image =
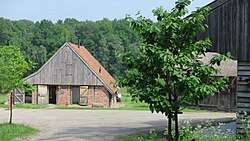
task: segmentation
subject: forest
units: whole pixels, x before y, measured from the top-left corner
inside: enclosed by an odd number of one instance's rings
[[[124,75],[124,71],[126,68],[126,64],[123,64],[119,55],[121,53],[128,52],[137,53],[140,42],[140,38],[138,34],[129,26],[129,22],[124,19],[116,20],[110,20],[106,18],[98,21],[79,21],[73,18],[67,18],[64,20],[59,20],[55,23],[49,20],[44,19],[44,20],[35,22],[28,20],[16,20],[16,21],[3,18],[0,17],[0,46],[11,45],[15,46],[20,48],[22,54],[25,60],[34,62],[36,64],[34,68],[27,73],[26,72],[26,76],[36,71],[66,42],[78,44],[80,40],[80,44],[86,47],[91,53],[107,70],[113,77],[117,78]]]

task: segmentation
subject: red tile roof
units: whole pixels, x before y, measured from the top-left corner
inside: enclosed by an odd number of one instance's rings
[[[110,90],[114,93],[116,93],[118,89],[115,87],[113,83],[115,82],[115,80],[105,69],[90,53],[84,46],[77,47],[79,46],[71,43],[68,44],[71,46],[71,47],[87,64],[99,77],[105,84],[105,85],[109,87]]]

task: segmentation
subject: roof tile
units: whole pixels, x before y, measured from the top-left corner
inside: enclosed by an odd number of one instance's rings
[[[115,82],[115,80],[107,71],[91,54],[84,46],[77,47],[79,46],[71,43],[69,43],[72,48],[82,59],[86,61],[86,62],[89,66],[102,80],[105,84],[107,86],[114,92],[112,93],[116,93],[118,89],[115,87],[113,83]]]

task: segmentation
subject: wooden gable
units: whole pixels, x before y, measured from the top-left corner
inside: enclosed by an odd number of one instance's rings
[[[240,60],[250,60],[250,48],[249,46],[250,42],[249,37],[250,39],[250,0],[216,0],[208,5],[212,9],[209,14],[205,23],[209,26],[205,33],[201,33],[197,36],[197,40],[202,39],[209,37],[213,44],[209,51],[217,52],[223,54],[230,52],[235,59]]]
[[[104,85],[101,81],[76,52],[72,49],[68,43],[65,43],[44,65],[35,73],[25,78],[26,81],[32,84],[36,84],[55,85]]]

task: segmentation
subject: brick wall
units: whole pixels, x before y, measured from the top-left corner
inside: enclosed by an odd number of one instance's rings
[[[109,107],[109,93],[104,86],[89,86],[88,93],[88,104],[89,106],[95,104],[103,105],[105,107]]]
[[[93,86],[89,86],[88,89],[88,100],[87,104],[88,106],[92,106],[93,103],[95,103],[95,99],[94,101],[95,97],[94,99],[95,87]]]
[[[105,106],[103,107],[109,107],[109,92],[104,88],[106,87],[100,86],[96,86],[95,89],[95,103],[101,103]]]
[[[60,105],[70,105],[71,103],[71,90],[70,86],[58,86],[58,89],[56,93],[57,95],[57,104]]]

